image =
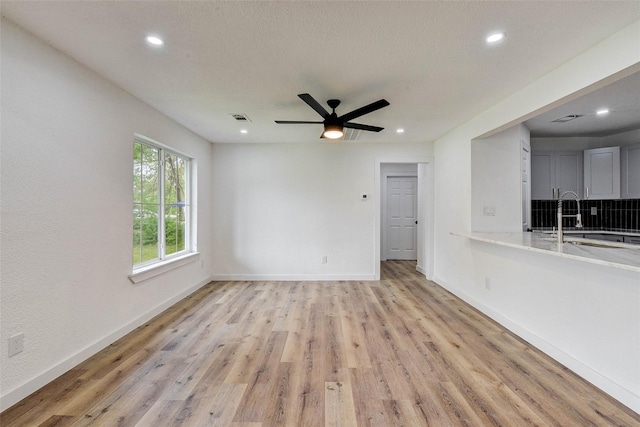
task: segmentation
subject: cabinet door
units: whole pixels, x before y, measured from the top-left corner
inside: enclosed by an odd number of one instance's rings
[[[553,152],[531,152],[531,173],[530,177],[531,185],[531,200],[551,200],[555,198],[554,192],[556,175],[555,168],[555,157]]]
[[[621,196],[623,199],[640,198],[640,143],[621,147]]]
[[[583,198],[583,159],[582,152],[558,152],[556,159],[556,198],[565,191],[572,191],[576,192],[579,198]]]
[[[584,151],[584,171],[585,199],[593,199],[597,200],[612,199],[619,199],[621,194],[620,187],[620,147],[607,147]]]
[[[582,198],[583,178],[583,163],[582,152],[576,151],[564,152],[566,151],[558,152],[539,151],[537,152],[532,152],[531,161],[531,198],[534,200],[550,200],[557,199],[562,192],[570,190],[576,192],[580,198]]]

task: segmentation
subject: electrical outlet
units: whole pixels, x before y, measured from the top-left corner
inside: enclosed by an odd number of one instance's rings
[[[597,207],[591,207],[591,215],[593,216],[597,216]]]
[[[24,349],[24,333],[19,333],[9,338],[9,347],[8,356],[11,357],[23,351]]]
[[[323,255],[321,259],[321,263],[323,264],[327,264],[327,255]]]
[[[487,290],[491,290],[491,282],[490,278],[486,277],[485,278],[485,287]]]

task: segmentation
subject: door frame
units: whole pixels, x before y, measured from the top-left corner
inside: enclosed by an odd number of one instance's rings
[[[531,172],[532,154],[530,142],[520,138],[520,152],[521,174],[521,181],[526,177],[527,181],[526,184],[522,181],[521,190],[521,206],[523,206],[523,210],[522,214],[523,218],[523,231],[526,231],[532,227],[531,223],[532,219],[531,213],[532,209],[531,203],[532,199],[531,194],[531,186],[532,176]],[[527,158],[526,165],[523,159],[523,152],[527,152]]]
[[[435,190],[434,177],[434,158],[430,156],[416,156],[414,157],[375,157],[374,195],[375,215],[374,261],[374,272],[375,280],[380,280],[380,268],[382,244],[381,240],[382,214],[382,181],[384,177],[382,171],[382,165],[388,163],[406,163],[418,165],[418,252],[416,269],[423,274],[430,280],[434,277],[434,194]]]

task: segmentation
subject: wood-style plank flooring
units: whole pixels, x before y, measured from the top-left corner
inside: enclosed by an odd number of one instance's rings
[[[2,426],[289,426],[640,426],[640,416],[603,393],[415,271],[415,262],[383,262],[381,282],[213,282],[0,415]]]

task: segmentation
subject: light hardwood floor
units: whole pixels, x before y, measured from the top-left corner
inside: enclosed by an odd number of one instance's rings
[[[253,426],[594,426],[640,426],[640,416],[612,399],[415,271],[415,262],[383,262],[381,282],[213,282],[0,415],[1,426]]]

